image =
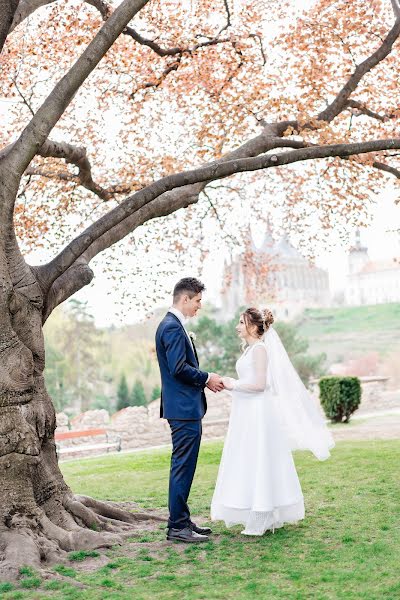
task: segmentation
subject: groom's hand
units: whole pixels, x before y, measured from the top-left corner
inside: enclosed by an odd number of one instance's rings
[[[222,391],[224,389],[224,385],[221,377],[215,373],[211,373],[208,381],[206,385],[211,391],[216,392]]]

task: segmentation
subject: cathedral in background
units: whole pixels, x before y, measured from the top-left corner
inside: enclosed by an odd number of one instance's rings
[[[225,263],[224,276],[224,287],[221,293],[221,319],[226,320],[232,318],[239,307],[252,305],[271,308],[277,320],[292,320],[306,308],[325,307],[330,305],[331,297],[329,286],[329,279],[327,271],[314,266],[293,247],[286,236],[275,242],[270,232],[266,233],[263,243],[259,249],[255,246],[249,229],[244,252],[229,263]]]

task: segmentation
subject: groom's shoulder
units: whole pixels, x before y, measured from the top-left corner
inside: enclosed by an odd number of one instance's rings
[[[174,316],[172,313],[167,312],[166,314],[159,324],[157,330],[158,333],[161,333],[167,329],[174,328],[180,329],[180,325],[178,321]]]

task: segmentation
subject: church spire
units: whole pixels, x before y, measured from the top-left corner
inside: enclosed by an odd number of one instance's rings
[[[349,273],[352,274],[359,272],[366,265],[369,260],[368,249],[361,244],[361,235],[360,230],[358,227],[355,233],[355,244],[350,248],[348,257],[349,269]]]
[[[263,242],[260,248],[260,253],[269,254],[273,253],[275,241],[274,242],[272,224],[270,217],[268,215],[267,219],[266,228],[264,236]]]

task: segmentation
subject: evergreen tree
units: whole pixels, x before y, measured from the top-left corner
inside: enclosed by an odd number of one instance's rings
[[[153,389],[151,395],[151,401],[153,401],[159,399],[161,395],[161,389],[159,385],[156,385]]]
[[[64,365],[58,364],[58,374],[59,378],[63,373],[63,386],[68,390],[68,394],[64,398],[64,402],[83,412],[89,409],[91,401],[96,395],[100,383],[99,370],[96,354],[104,345],[103,335],[100,329],[96,328],[93,315],[90,314],[87,302],[82,302],[72,298],[68,303],[66,314],[65,326],[63,330],[63,340],[60,350]]]
[[[132,389],[130,399],[130,403],[129,401],[130,406],[147,406],[147,401],[144,388],[142,382],[138,379],[134,384]]]
[[[125,374],[123,373],[121,377],[117,392],[117,411],[121,410],[129,406],[129,392]]]

